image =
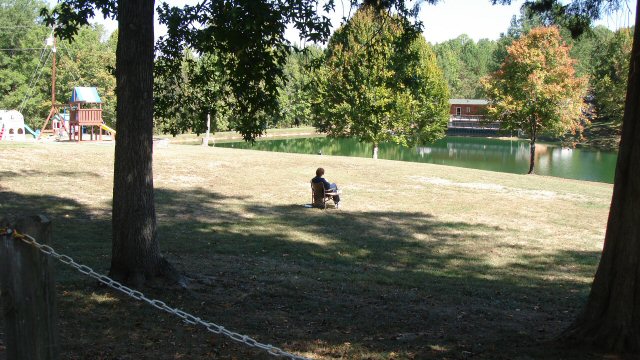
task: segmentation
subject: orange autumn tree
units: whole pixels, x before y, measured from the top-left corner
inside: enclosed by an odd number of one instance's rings
[[[581,129],[586,120],[584,115],[586,108],[584,100],[587,90],[587,79],[576,76],[574,65],[575,61],[569,57],[569,48],[562,39],[557,27],[540,27],[534,29],[507,48],[508,55],[498,71],[482,80],[489,100],[488,113],[492,118],[500,120],[502,129],[522,132],[527,135],[530,141],[530,164],[528,174],[533,173],[535,162],[535,148],[537,139],[542,133],[552,136],[559,136],[569,132],[574,133]]]

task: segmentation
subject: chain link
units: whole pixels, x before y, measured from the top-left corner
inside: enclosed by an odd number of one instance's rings
[[[56,259],[64,264],[71,266],[81,273],[91,277],[111,288],[120,292],[136,300],[143,301],[156,308],[178,317],[188,324],[202,326],[210,332],[217,334],[221,334],[235,341],[251,347],[263,350],[273,356],[286,358],[292,360],[311,360],[308,358],[289,353],[275,346],[261,343],[248,336],[234,332],[214,323],[205,321],[200,318],[179,309],[171,307],[162,301],[146,297],[142,292],[132,289],[109,277],[98,273],[88,266],[75,262],[71,257],[57,252],[51,247],[45,244],[40,244],[34,238],[27,234],[23,234],[19,233],[15,230],[7,228],[0,228],[0,235],[11,235],[15,238],[35,247],[41,252]]]

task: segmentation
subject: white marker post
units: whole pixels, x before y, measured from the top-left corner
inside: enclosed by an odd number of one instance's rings
[[[210,114],[207,114],[207,129],[205,138],[203,139],[202,146],[208,146],[209,142],[210,130]]]

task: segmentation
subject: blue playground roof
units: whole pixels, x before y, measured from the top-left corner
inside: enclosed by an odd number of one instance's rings
[[[102,103],[96,87],[74,87],[71,97],[70,102],[76,102],[97,103]]]

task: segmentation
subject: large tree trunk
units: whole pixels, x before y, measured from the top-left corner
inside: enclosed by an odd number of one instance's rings
[[[154,26],[154,0],[118,0],[118,41],[116,58],[117,102],[117,137],[115,151],[112,226],[113,245],[110,275],[119,280],[139,286],[151,278],[165,274],[169,266],[160,254],[156,232],[156,218],[154,200],[152,164],[153,96]]]
[[[602,256],[591,290],[586,307],[576,321],[564,334],[564,340],[595,346],[606,351],[614,351],[624,353],[640,353],[640,157],[640,31],[637,25],[634,34],[634,40],[620,146],[616,170],[613,194]],[[640,13],[636,10],[636,24],[639,24]]]
[[[377,142],[374,142],[373,145],[373,151],[372,155],[373,159],[378,159],[378,154],[379,146]]]

